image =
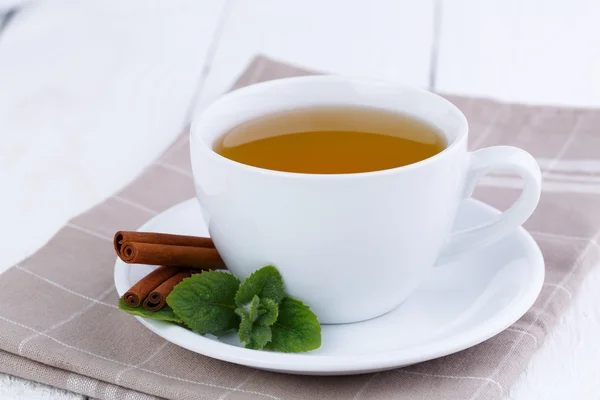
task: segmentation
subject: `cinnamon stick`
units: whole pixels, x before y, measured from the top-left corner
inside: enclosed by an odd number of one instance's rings
[[[120,258],[127,263],[175,266],[183,266],[196,269],[227,269],[224,263],[210,238],[167,234],[148,232],[140,232],[120,231],[115,234],[114,241],[115,250]]]
[[[166,303],[166,297],[170,294],[174,287],[178,284],[184,279],[189,277],[193,274],[188,271],[184,271],[176,274],[168,279],[156,288],[148,295],[143,304],[144,308],[150,311],[157,311],[161,309]]]
[[[215,248],[194,247],[132,242],[126,242],[121,249],[123,255],[119,254],[120,258],[127,263],[156,265],[179,266],[197,269],[226,269],[226,266]]]
[[[129,306],[136,307],[155,289],[171,277],[177,273],[177,268],[161,266],[143,278],[132,287],[123,295],[123,299]]]
[[[179,235],[161,233],[147,232],[125,231],[119,231],[115,233],[114,242],[115,251],[120,254],[122,249],[122,245],[127,242],[134,242],[182,246],[205,247],[213,248],[215,247],[212,239],[203,237]]]

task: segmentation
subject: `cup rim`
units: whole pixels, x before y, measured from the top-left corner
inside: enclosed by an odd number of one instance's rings
[[[333,75],[315,75],[313,76],[303,76],[291,77],[256,83],[225,93],[194,117],[190,127],[190,150],[193,156],[195,149],[202,151],[206,156],[217,162],[250,172],[271,176],[292,179],[319,180],[332,180],[366,178],[398,174],[408,172],[428,165],[446,157],[464,140],[468,133],[468,122],[465,116],[459,108],[451,102],[438,94],[419,87],[376,79]],[[373,86],[383,86],[400,91],[412,91],[442,102],[459,118],[461,125],[460,131],[451,143],[440,152],[432,156],[414,163],[397,167],[381,170],[351,173],[331,174],[322,174],[291,172],[272,170],[245,164],[229,159],[219,154],[203,139],[195,140],[196,127],[202,119],[221,103],[266,89],[286,85],[292,81],[309,83],[330,82],[338,82],[352,84],[365,84]]]

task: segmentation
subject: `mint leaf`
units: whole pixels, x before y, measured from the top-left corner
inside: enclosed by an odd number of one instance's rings
[[[248,316],[250,321],[253,322],[256,320],[259,315],[260,311],[260,304],[261,300],[256,294],[252,299],[250,303],[238,307],[235,311],[238,315],[245,314]]]
[[[239,327],[238,336],[241,342],[249,342],[251,338],[252,334],[253,322],[248,314],[242,311],[238,312],[239,309],[236,309],[236,313],[241,317],[241,321]]]
[[[240,284],[239,280],[234,276],[228,273],[213,271],[205,271],[200,274],[195,274],[179,283],[168,296],[166,300],[168,305],[172,308],[174,313],[191,329],[201,334],[219,334],[237,328],[239,324],[239,319],[235,312],[235,296]]]
[[[260,326],[270,326],[274,324],[277,319],[278,315],[278,307],[277,303],[273,300],[269,298],[264,298],[261,302],[259,306],[259,314],[256,320],[256,324]]]
[[[171,322],[182,324],[182,319],[175,315],[173,311],[170,307],[166,305],[158,311],[149,311],[141,306],[137,307],[132,307],[125,303],[125,302],[121,297],[118,303],[119,309],[133,315],[156,320]]]
[[[240,307],[236,308],[235,313],[241,317],[241,321],[238,334],[240,341],[245,343],[245,348],[256,349],[262,349],[271,338],[271,329],[262,322],[267,322],[274,323],[276,319],[278,306],[273,300],[268,298],[262,300],[255,294],[250,303],[245,304]]]
[[[279,305],[279,314],[277,320],[271,327],[272,333],[272,337],[270,342],[266,344],[265,348],[271,350],[283,352],[303,352],[317,349],[321,344],[321,329],[317,317],[309,308],[300,301],[286,296]]]
[[[245,347],[251,349],[260,350],[264,348],[267,343],[271,340],[272,334],[271,327],[265,326],[255,326],[252,331],[252,333],[249,341],[246,342]]]
[[[248,342],[251,338],[253,325],[257,318],[259,314],[259,305],[260,301],[259,297],[255,295],[250,303],[247,304],[235,309],[235,313],[241,317],[241,321],[238,334],[240,341],[244,342]]]
[[[271,339],[271,328],[267,326],[257,326],[252,323],[247,313],[241,313],[241,321],[238,334],[240,341],[245,343],[246,348],[259,350],[264,348],[265,344]]]
[[[247,278],[240,287],[235,297],[235,302],[238,307],[241,307],[246,304],[250,303],[255,295],[259,296],[261,300],[268,298],[272,299],[275,303],[279,303],[285,295],[284,290],[282,277],[275,267],[271,266],[266,266],[256,271]]]

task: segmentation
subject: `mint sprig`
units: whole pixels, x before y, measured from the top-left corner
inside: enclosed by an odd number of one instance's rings
[[[267,311],[263,308],[261,309],[260,301],[259,297],[255,295],[248,309],[246,307],[242,308],[237,308],[235,311],[241,318],[238,334],[240,341],[245,343],[245,348],[256,349],[261,349],[272,339],[271,327],[267,325],[261,325],[256,322],[260,314],[265,314]]]
[[[135,308],[127,306],[121,299],[119,303],[120,308],[135,315],[180,323],[201,334],[218,334],[237,329],[239,338],[246,348],[258,350],[263,349],[284,352],[303,352],[317,349],[321,344],[321,329],[316,315],[300,301],[286,296],[282,277],[274,266],[266,266],[253,273],[242,283],[234,276],[224,272],[206,271],[185,279],[175,287],[167,299],[168,306],[156,312],[150,312],[140,307]]]
[[[238,334],[240,341],[244,343],[246,348],[257,349],[262,349],[271,340],[272,335],[270,326],[274,324],[278,315],[278,304],[285,295],[282,277],[275,267],[271,266],[267,266],[258,270],[249,276],[241,285],[235,297],[235,301],[237,307],[235,311],[241,318],[240,328]]]
[[[259,314],[256,320],[257,325],[262,326],[271,326],[277,320],[279,312],[279,308],[277,303],[273,300],[269,298],[261,299],[259,307]]]

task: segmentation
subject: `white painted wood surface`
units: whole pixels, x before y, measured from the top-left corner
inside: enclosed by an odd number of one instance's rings
[[[83,400],[87,397],[75,393],[30,381],[2,374],[0,374],[0,399],[7,400],[62,400]]]
[[[0,244],[11,244],[0,249],[0,271],[39,248],[70,217],[102,200],[137,175],[180,130],[197,91],[197,109],[205,106],[229,86],[255,52],[261,52],[275,58],[324,71],[381,78],[427,87],[432,79],[437,90],[528,102],[600,107],[600,3],[596,0],[521,0],[379,0],[367,3],[359,0],[316,1],[266,0],[178,0],[170,3],[157,0],[102,1],[44,0],[30,3],[0,36],[0,188],[14,196],[0,196]],[[576,398],[599,399],[600,327],[600,294],[594,289],[600,286],[600,268],[595,269],[572,306],[505,398],[515,400]],[[0,399],[81,399],[78,395],[0,375]],[[17,243],[6,236],[17,227],[30,233]],[[435,36],[436,9],[440,13],[439,36]],[[129,151],[135,143],[143,143],[135,152]]]
[[[33,3],[15,16],[0,37],[0,173],[0,187],[13,195],[0,197],[0,243],[1,265],[13,264],[39,247],[70,218],[104,199],[107,194],[121,188],[159,154],[182,129],[199,85],[209,49],[224,6],[224,1],[198,2],[194,0],[179,0],[176,6],[159,0],[99,1],[53,0]]]
[[[228,88],[234,76],[242,71],[254,55],[258,53],[316,70],[359,76],[373,76],[384,79],[408,83],[426,87],[429,79],[430,48],[433,36],[433,1],[389,0],[358,1],[338,0],[306,0],[300,1],[258,0],[254,1],[232,0],[216,50],[215,56],[210,65],[209,79],[202,91],[198,107],[202,107]]]
[[[444,0],[442,6],[442,17],[438,64],[437,90],[452,93],[493,97],[508,101],[579,106],[600,106],[600,2],[596,0],[547,1],[533,0]]]

